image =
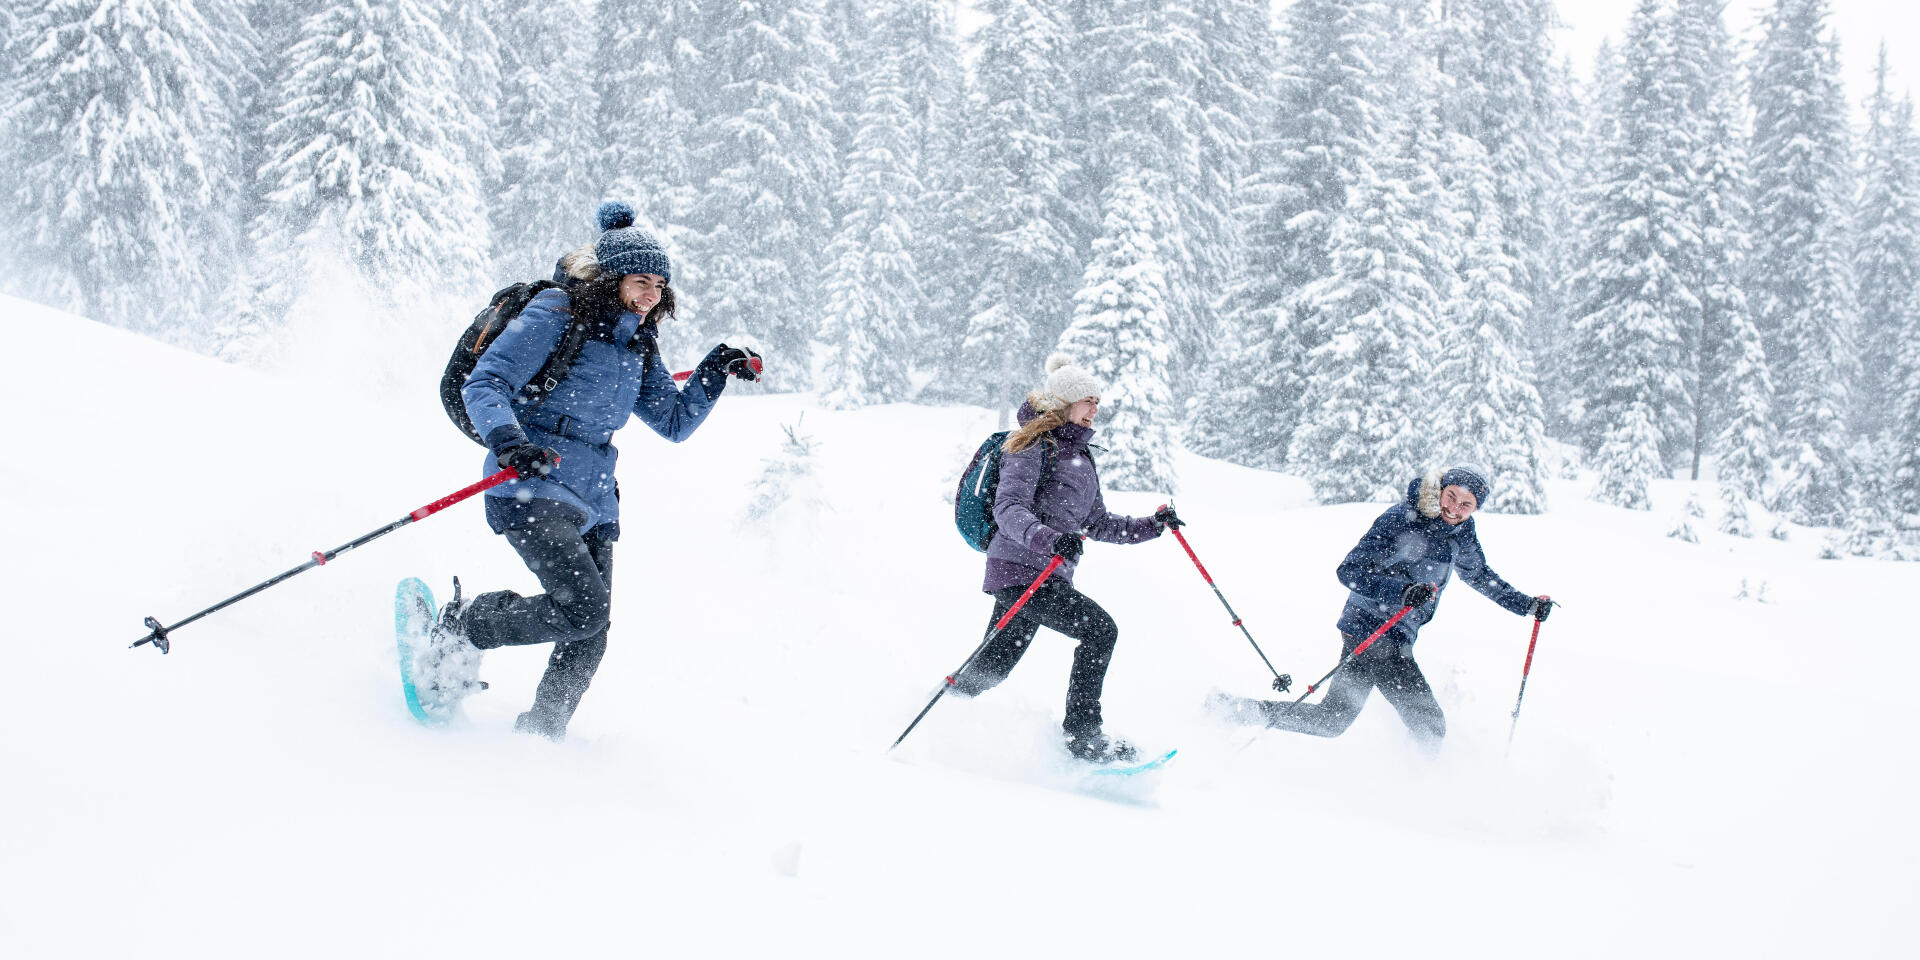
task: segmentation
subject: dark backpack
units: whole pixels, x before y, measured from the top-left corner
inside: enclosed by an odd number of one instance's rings
[[[1011,431],[1003,430],[991,435],[978,447],[960,480],[954,502],[954,517],[956,526],[964,540],[977,551],[986,552],[997,530],[993,511],[1005,441]],[[1052,454],[1051,444],[1043,439],[1041,484],[1045,483],[1051,468]]]
[[[549,280],[513,284],[495,293],[458,340],[440,381],[440,398],[449,419],[471,439],[484,445],[464,405],[461,393],[479,358],[513,319],[519,315],[533,298],[545,290],[559,288],[562,284]],[[589,325],[574,318],[545,363],[514,400],[518,407],[531,408],[546,400],[566,377],[591,333]],[[627,347],[645,355],[652,344],[642,327]]]

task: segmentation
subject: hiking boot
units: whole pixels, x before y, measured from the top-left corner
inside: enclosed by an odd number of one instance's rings
[[[1138,759],[1138,751],[1130,742],[1121,739],[1110,737],[1098,731],[1068,736],[1065,744],[1067,751],[1077,759],[1094,763],[1130,762]]]
[[[463,621],[468,603],[462,603],[460,585],[457,576],[454,580],[454,597],[442,610],[439,618],[415,654],[412,674],[421,707],[430,714],[443,715],[449,712],[464,698],[487,688],[487,684],[476,677],[484,654],[468,641]]]

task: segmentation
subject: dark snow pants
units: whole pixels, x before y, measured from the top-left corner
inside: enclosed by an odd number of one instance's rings
[[[547,591],[527,598],[511,591],[497,591],[476,596],[463,615],[469,641],[481,649],[552,642],[554,646],[530,711],[521,717],[517,728],[557,739],[561,738],[603,657],[610,623],[612,540],[603,538],[601,526],[582,534],[568,520],[548,518],[509,528],[504,535]]]
[[[1270,727],[1326,737],[1336,737],[1349,728],[1373,689],[1377,686],[1411,732],[1424,743],[1437,744],[1445,735],[1447,722],[1409,646],[1377,643],[1355,661],[1335,673],[1322,702],[1294,705],[1288,702],[1262,701],[1262,710]],[[1342,660],[1353,651],[1361,638],[1343,634]]]
[[[1074,736],[1100,731],[1102,725],[1101,698],[1106,673],[1117,641],[1118,626],[1104,609],[1065,581],[1049,579],[997,636],[992,639],[954,680],[955,691],[971,697],[1002,683],[1025,653],[1039,628],[1043,626],[1078,640],[1069,680],[1063,728]],[[993,593],[996,601],[987,629],[1001,619],[1027,588],[1015,585]]]

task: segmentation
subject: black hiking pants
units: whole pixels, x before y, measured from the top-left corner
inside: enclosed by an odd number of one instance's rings
[[[582,535],[573,522],[548,518],[509,528],[504,535],[547,591],[527,598],[511,591],[497,591],[476,596],[463,614],[468,640],[480,649],[553,642],[554,646],[530,711],[519,718],[518,729],[560,739],[604,656],[610,620],[612,540],[602,538],[600,526]]]
[[[1376,686],[1407,727],[1421,742],[1436,745],[1447,733],[1444,715],[1409,646],[1377,642],[1359,658],[1335,673],[1321,702],[1295,705],[1288,702],[1262,701],[1261,707],[1269,727],[1327,737],[1340,736],[1352,723]],[[1353,651],[1361,638],[1343,634],[1342,660]]]
[[[1104,609],[1063,580],[1048,579],[999,634],[991,640],[953,681],[957,693],[974,696],[1001,683],[1024,655],[1039,628],[1043,626],[1078,640],[1070,675],[1063,728],[1069,735],[1077,736],[1102,730],[1101,698],[1105,677],[1117,640],[1118,626]],[[996,601],[987,629],[1001,619],[1027,588],[1015,585],[992,593]]]

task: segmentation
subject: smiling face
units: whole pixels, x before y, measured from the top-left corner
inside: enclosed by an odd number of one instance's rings
[[[1087,427],[1091,427],[1098,410],[1100,401],[1098,397],[1088,397],[1069,405],[1065,415],[1069,422]]]
[[[619,300],[628,310],[644,318],[647,314],[660,300],[666,285],[665,278],[654,274],[630,274],[623,277],[618,288]]]
[[[1473,494],[1460,485],[1450,485],[1443,488],[1440,499],[1440,518],[1450,525],[1458,525],[1468,519],[1477,509],[1479,505]]]

